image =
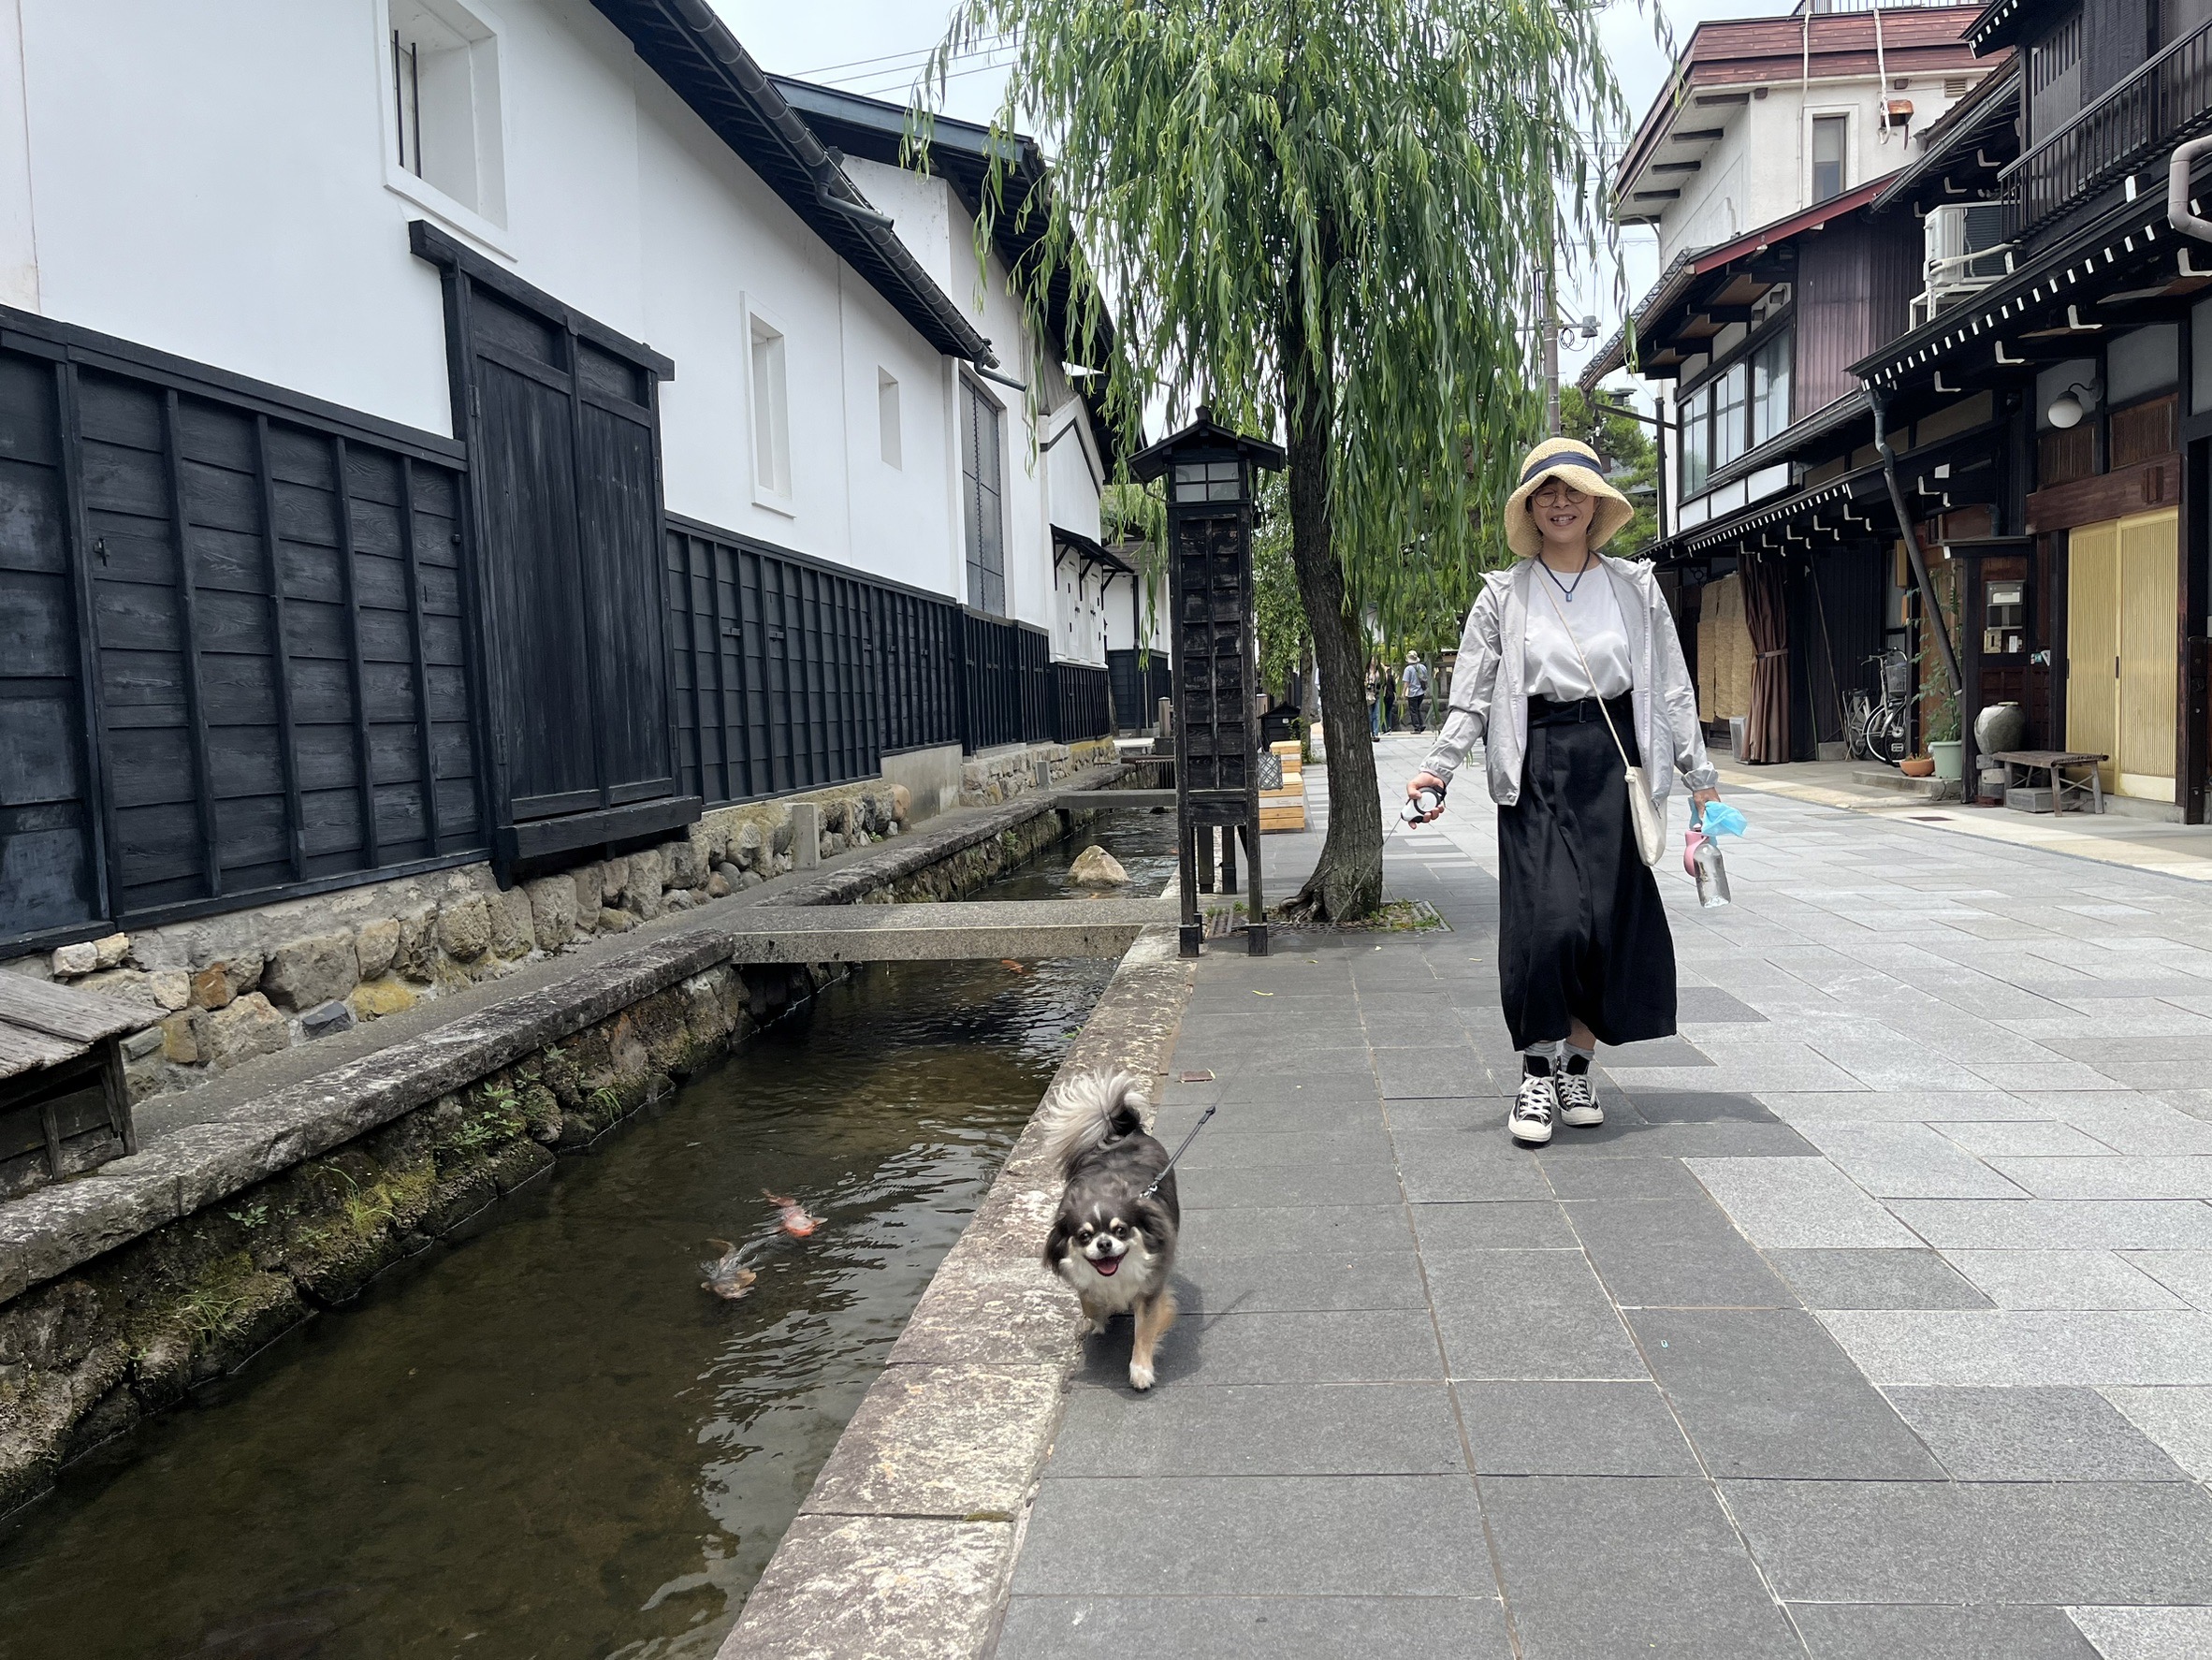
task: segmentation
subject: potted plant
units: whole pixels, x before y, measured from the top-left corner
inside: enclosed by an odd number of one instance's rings
[[[1934,685],[1933,706],[1928,722],[1927,735],[1933,774],[1938,779],[1956,782],[1963,779],[1963,742],[1961,736],[1961,714],[1957,693],[1946,676],[1939,675]]]

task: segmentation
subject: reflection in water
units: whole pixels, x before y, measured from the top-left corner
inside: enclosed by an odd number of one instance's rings
[[[960,1233],[1112,968],[1065,961],[1015,975],[996,963],[874,968],[690,1083],[595,1157],[561,1161],[552,1181],[507,1203],[488,1230],[389,1275],[341,1313],[309,1322],[216,1391],[79,1465],[0,1536],[0,1660],[384,1660],[399,1657],[711,1656],[940,1258]],[[1173,866],[1169,821],[1145,817],[1101,839],[1131,871],[1133,893],[1158,893]],[[758,1278],[739,1302],[702,1289],[700,1261],[716,1237],[737,1243]],[[1081,838],[993,887],[989,897],[1054,896]],[[810,1238],[783,1232],[764,1187],[823,1219]]]

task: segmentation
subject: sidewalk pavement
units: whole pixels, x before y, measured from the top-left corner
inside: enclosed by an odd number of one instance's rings
[[[2191,825],[2128,815],[2121,811],[2034,814],[1936,801],[1855,782],[1854,774],[1875,769],[1872,764],[1808,762],[1753,766],[1716,757],[1724,790],[1749,789],[1802,801],[1878,815],[1898,816],[1949,831],[2133,868],[2157,871],[2194,881],[2212,881],[2212,825]]]
[[[1172,1142],[1208,1101],[1222,1108],[1183,1163],[1182,1307],[1149,1395],[1126,1387],[1127,1323],[1092,1341],[1026,1531],[999,1656],[1629,1656],[2152,1660],[2212,1648],[2212,893],[2187,881],[1770,795],[1739,795],[1754,837],[1726,850],[1738,904],[1702,912],[1678,864],[1660,872],[1681,963],[1681,1036],[1600,1055],[1608,1125],[1523,1153],[1502,1129],[1518,1066],[1496,1005],[1494,833],[1476,778],[1436,827],[1397,835],[1386,856],[1392,893],[1433,903],[1449,933],[1279,936],[1270,959],[1209,950],[1170,1070],[1158,1130]],[[1286,896],[1319,837],[1269,837],[1269,893]],[[1385,788],[1418,764],[1417,743],[1383,741]]]

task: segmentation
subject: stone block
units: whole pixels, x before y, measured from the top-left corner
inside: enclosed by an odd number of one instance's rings
[[[135,1104],[160,1091],[167,1083],[167,1061],[163,1056],[158,1053],[143,1058],[126,1062],[124,1068],[125,1093],[129,1101]]]
[[[128,934],[117,933],[94,941],[96,969],[108,969],[122,966],[129,954],[131,942]]]
[[[363,981],[376,980],[389,970],[398,952],[400,941],[400,925],[397,919],[380,919],[364,925],[356,936],[356,949],[359,977]]]
[[[731,839],[732,861],[742,868],[757,865],[764,844],[763,829],[759,822],[748,821],[736,828]]]
[[[203,1058],[202,1030],[209,1016],[203,1010],[188,1010],[167,1016],[156,1029],[161,1035],[161,1046],[165,1058],[173,1064],[188,1066],[199,1064]]]
[[[787,810],[787,815],[774,826],[771,837],[771,852],[779,858],[789,854],[794,844],[793,828],[792,820]]]
[[[437,933],[439,942],[447,954],[460,961],[471,961],[482,955],[491,942],[491,925],[488,906],[481,896],[473,896],[458,901],[449,901],[439,909]]]
[[[742,873],[741,866],[725,860],[713,867],[713,879],[721,881],[725,885],[725,890],[735,887]]]
[[[628,861],[628,875],[623,889],[624,906],[644,917],[658,913],[648,909],[669,885],[667,866],[662,850],[655,848],[630,854]]]
[[[628,856],[615,856],[604,861],[603,869],[601,901],[604,906],[617,906],[630,880],[631,861]]]
[[[193,976],[191,982],[191,1001],[202,1009],[219,1010],[228,1005],[237,994],[229,976],[226,964],[219,962],[211,965]]]
[[[151,972],[147,977],[149,988],[157,1005],[165,1010],[171,1011],[186,1008],[191,999],[191,976],[183,969],[164,969]]]
[[[79,942],[60,947],[53,952],[51,961],[51,971],[56,978],[72,979],[92,973],[99,967],[96,945],[91,942]]]
[[[352,1029],[357,1021],[348,1002],[333,1000],[309,1012],[301,1017],[301,1031],[304,1038],[311,1041]]]
[[[141,1059],[162,1049],[165,1036],[163,1026],[150,1026],[124,1037],[120,1044],[125,1059]]]
[[[536,947],[533,909],[529,895],[517,886],[494,895],[488,900],[491,925],[490,949],[496,956],[510,959],[526,955]]]
[[[438,954],[434,937],[435,912],[426,908],[400,917],[400,943],[394,959],[394,969],[415,983],[427,984],[436,982]]]
[[[219,1068],[227,1069],[258,1055],[276,1052],[289,1047],[290,1036],[287,1023],[265,996],[256,991],[241,997],[208,1017],[201,1044],[204,1058]]]
[[[779,828],[777,850],[780,856],[788,845],[799,868],[816,868],[819,864],[823,837],[820,821],[820,808],[811,802],[793,802],[789,808],[790,817],[787,824]],[[784,838],[787,832],[790,837],[788,844]]]
[[[670,911],[684,911],[692,908],[696,903],[690,889],[675,888],[667,891],[662,897],[663,909]]]
[[[567,874],[575,894],[575,914],[579,917],[594,917],[602,905],[607,873],[604,865],[594,863],[580,866]],[[559,878],[549,878],[547,881],[559,881]]]
[[[235,954],[225,965],[225,972],[234,997],[258,988],[264,974],[266,959],[258,951]]]
[[[626,911],[604,907],[598,914],[598,930],[603,933],[618,933],[627,931],[635,926],[638,919]]]
[[[415,1006],[421,995],[404,981],[394,976],[386,976],[356,987],[347,999],[357,1020],[369,1020],[401,1012]]]
[[[110,997],[158,1012],[167,1012],[156,995],[153,975],[130,968],[114,968],[87,976],[77,982],[77,988]]]
[[[706,863],[704,851],[698,843],[688,838],[668,842],[658,851],[664,863],[667,884],[673,888],[688,889],[703,885],[706,879]]]
[[[527,883],[523,889],[531,911],[532,933],[538,943],[548,951],[566,944],[575,934],[577,914],[577,886],[573,875],[541,878]]]
[[[892,816],[900,824],[906,824],[910,818],[912,798],[912,791],[903,783],[891,785]]]
[[[351,934],[328,934],[288,942],[271,954],[261,983],[268,998],[295,1011],[304,1011],[346,995],[359,981],[358,962]]]

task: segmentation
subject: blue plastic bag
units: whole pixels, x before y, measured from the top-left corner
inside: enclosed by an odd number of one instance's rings
[[[1714,802],[1703,807],[1697,820],[1697,826],[1708,837],[1724,835],[1747,836],[1749,823],[1739,810],[1724,802]]]

